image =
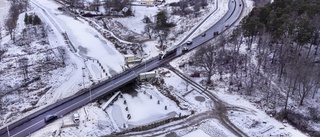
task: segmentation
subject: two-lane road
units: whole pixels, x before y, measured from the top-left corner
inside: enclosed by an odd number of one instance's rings
[[[8,127],[11,136],[19,137],[26,136],[32,133],[45,126],[44,117],[49,114],[55,114],[59,116],[65,115],[85,105],[102,97],[115,91],[122,86],[134,80],[139,74],[143,72],[152,70],[182,55],[182,47],[187,46],[185,43],[179,47],[171,54],[160,60],[156,57],[142,63],[137,66],[118,75],[108,80],[92,86],[90,90],[83,91],[77,94],[59,101],[22,119],[8,125]],[[204,33],[206,33],[206,37],[199,36],[193,39],[192,45],[188,45],[189,48],[189,49],[193,49],[210,40],[214,38],[213,33],[217,31],[221,32],[226,29],[226,25],[231,26],[240,16],[243,10],[243,6],[239,6],[239,4],[243,5],[242,0],[230,0],[229,5],[229,9],[225,16]],[[8,137],[7,127],[3,127],[0,131],[0,137]]]

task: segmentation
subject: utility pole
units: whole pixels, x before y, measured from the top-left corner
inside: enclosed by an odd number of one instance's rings
[[[84,70],[85,68],[83,66],[82,70],[83,82],[82,86],[83,84],[83,89],[84,87],[84,79],[85,75],[84,74]]]

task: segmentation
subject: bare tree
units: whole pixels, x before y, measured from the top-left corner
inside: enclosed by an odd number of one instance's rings
[[[192,62],[195,63],[196,66],[199,66],[204,69],[207,77],[207,84],[211,84],[211,78],[214,73],[214,72],[216,65],[216,59],[217,53],[215,46],[211,44],[201,46],[199,50],[197,50],[193,58],[192,57]]]
[[[144,33],[148,35],[149,39],[153,38],[152,37],[152,29],[150,24],[146,24],[144,28]]]
[[[59,52],[59,56],[61,60],[63,68],[65,66],[66,56],[67,58],[66,51],[65,47],[60,46],[58,47],[57,48]]]
[[[25,82],[28,78],[28,58],[22,58],[18,60],[19,66],[21,68],[24,79]]]
[[[1,44],[2,42],[2,35],[1,31],[2,33],[1,25],[0,23],[0,62],[1,62],[3,54],[5,53],[5,48],[3,48]]]
[[[131,8],[130,7],[130,1],[128,0],[105,0],[105,6],[106,10],[108,10],[112,9],[119,12],[120,11],[125,7]]]
[[[0,45],[0,62],[2,59],[2,57],[7,50],[3,47]]]
[[[95,8],[95,11],[99,11],[100,1],[101,0],[93,0],[92,4]]]
[[[158,37],[158,40],[160,44],[160,47],[163,51],[166,47],[164,44],[164,43],[168,36],[169,30],[170,29],[155,29],[154,31]]]
[[[15,40],[14,37],[15,39],[15,34],[14,34],[16,27],[18,18],[20,13],[19,14],[19,10],[18,6],[13,5],[10,7],[8,19],[6,20],[5,25],[10,35],[11,40]]]

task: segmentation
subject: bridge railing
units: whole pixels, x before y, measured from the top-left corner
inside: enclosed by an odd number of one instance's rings
[[[91,88],[91,90],[95,89],[103,85],[112,81],[113,80],[125,75],[126,74],[130,73],[131,71],[136,69],[146,64],[151,62],[152,61],[156,58],[158,57],[154,57],[152,58],[142,62],[139,64],[133,67],[134,68],[126,69],[126,70],[115,75],[108,79],[106,79],[102,81],[97,84],[93,85]],[[88,89],[84,92],[88,92],[89,91]]]

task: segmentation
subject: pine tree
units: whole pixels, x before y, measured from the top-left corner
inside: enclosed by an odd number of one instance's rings
[[[26,25],[29,24],[28,14],[26,12],[25,15],[24,21]]]
[[[33,19],[33,25],[40,25],[41,24],[41,20],[36,14]]]

